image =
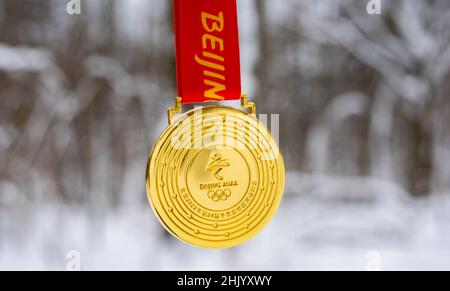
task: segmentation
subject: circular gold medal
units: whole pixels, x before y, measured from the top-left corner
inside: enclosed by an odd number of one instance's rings
[[[240,244],[250,239],[262,230],[272,218],[280,204],[284,190],[285,176],[284,162],[278,147],[267,128],[254,116],[243,111],[228,107],[215,106],[195,109],[184,114],[169,126],[156,143],[149,159],[147,170],[147,193],[153,209],[161,222],[169,232],[186,243],[204,248],[229,248]]]

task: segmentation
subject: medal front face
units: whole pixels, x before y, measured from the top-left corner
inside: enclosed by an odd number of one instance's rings
[[[147,169],[147,192],[151,205],[161,222],[174,236],[191,245],[208,248],[228,248],[241,244],[254,236],[262,230],[272,218],[279,206],[283,195],[285,179],[285,171],[283,159],[278,147],[267,128],[253,116],[243,111],[227,107],[215,106],[196,109],[186,113],[168,127],[156,143],[150,157]]]

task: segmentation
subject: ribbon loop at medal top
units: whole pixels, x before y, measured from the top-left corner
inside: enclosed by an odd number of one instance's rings
[[[174,0],[175,32],[177,63],[177,72],[178,94],[182,99],[182,103],[219,102],[229,100],[238,100],[241,96],[240,58],[237,9],[236,0]]]

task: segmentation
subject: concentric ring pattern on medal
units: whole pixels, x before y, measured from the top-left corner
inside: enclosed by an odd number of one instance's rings
[[[284,163],[278,147],[265,126],[255,118],[242,111],[226,107],[207,107],[194,110],[187,113],[164,132],[156,144],[149,160],[147,175],[147,191],[151,205],[164,226],[178,238],[192,245],[209,248],[224,248],[236,246],[253,237],[265,227],[278,209],[284,190],[285,174]]]

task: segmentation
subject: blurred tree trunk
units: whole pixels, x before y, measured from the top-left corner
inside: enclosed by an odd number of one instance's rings
[[[409,173],[409,189],[412,194],[416,196],[422,196],[431,194],[432,155],[432,136],[427,125],[425,123],[423,118],[420,117],[412,121],[412,125],[414,138],[412,153],[411,158],[412,156],[411,167],[407,170]]]
[[[0,41],[14,46],[19,45],[38,46],[44,44],[46,40],[45,36],[47,24],[51,18],[51,0],[43,0],[39,1],[29,0],[1,0],[4,11],[4,15],[0,32]]]
[[[254,70],[256,80],[258,84],[255,98],[256,97],[259,105],[265,107],[267,103],[267,100],[270,89],[269,87],[270,81],[269,71],[271,66],[270,65],[271,61],[270,44],[271,41],[269,33],[269,24],[267,12],[267,1],[254,0],[257,22],[258,58],[255,65]]]

